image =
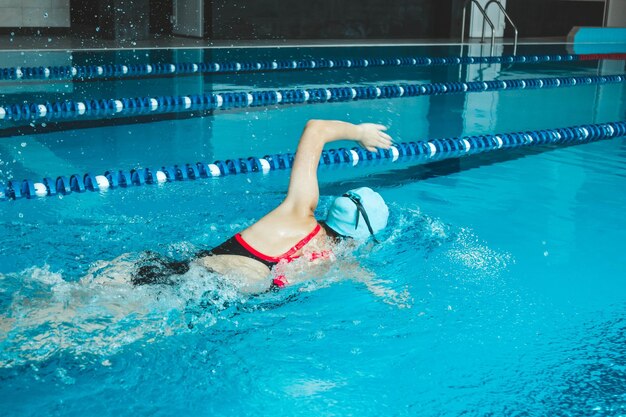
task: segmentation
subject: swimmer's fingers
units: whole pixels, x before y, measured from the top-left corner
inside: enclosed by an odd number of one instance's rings
[[[391,146],[391,137],[383,131],[387,129],[384,125],[378,124],[366,123],[359,125],[360,133],[357,140],[364,148],[371,152],[376,152],[378,148],[387,149]]]
[[[382,131],[386,131],[388,129],[387,126],[380,124],[374,124],[374,125],[378,130]]]
[[[367,150],[371,152],[377,152],[379,148],[380,149],[387,149],[391,147],[391,143],[388,141],[380,139],[381,140],[377,140],[373,143],[371,143],[365,144],[361,143],[361,146]]]
[[[386,133],[382,131],[380,131],[379,134],[379,136],[387,140],[392,141],[392,140],[391,136]]]
[[[377,143],[377,147],[385,149],[389,149],[392,145],[392,141],[389,135],[384,134],[385,136],[381,135],[378,139]]]

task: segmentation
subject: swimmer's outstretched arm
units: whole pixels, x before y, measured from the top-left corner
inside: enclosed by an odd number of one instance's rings
[[[392,281],[379,278],[374,273],[363,267],[356,262],[351,262],[340,266],[342,275],[348,277],[354,281],[364,284],[367,289],[374,295],[382,299],[383,302],[401,308],[411,308],[411,297],[407,289],[405,289],[399,292],[388,286]]]
[[[389,149],[391,145],[391,137],[384,132],[387,128],[379,124],[367,123],[356,125],[347,122],[326,120],[310,120],[306,125],[299,142],[292,170],[287,196],[282,205],[290,210],[295,214],[303,216],[312,216],[317,206],[319,198],[319,188],[317,174],[318,164],[325,144],[335,141],[349,139],[353,139],[369,151],[374,151],[378,148]]]

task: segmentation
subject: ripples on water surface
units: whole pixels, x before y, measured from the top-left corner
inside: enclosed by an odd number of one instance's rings
[[[624,412],[626,383],[624,300],[623,219],[619,212],[626,199],[621,189],[626,166],[623,140],[555,151],[415,182],[381,188],[391,205],[392,219],[383,245],[373,247],[363,266],[375,273],[380,281],[374,291],[336,270],[299,287],[255,297],[241,296],[233,287],[195,269],[181,286],[132,288],[126,283],[102,285],[102,281],[128,276],[128,267],[124,262],[154,243],[163,254],[184,257],[204,244],[216,243],[253,219],[248,212],[271,206],[280,195],[271,193],[258,206],[246,209],[232,227],[217,222],[201,228],[192,224],[205,208],[197,206],[171,226],[170,215],[158,216],[158,192],[146,191],[145,214],[131,217],[130,232],[122,224],[112,227],[123,241],[132,233],[142,235],[143,242],[128,241],[128,255],[115,263],[106,262],[107,242],[97,241],[93,223],[84,228],[76,221],[51,226],[53,233],[81,235],[73,239],[90,241],[89,270],[64,268],[52,259],[2,276],[2,321],[11,320],[2,342],[2,396],[6,402],[10,392],[13,414],[83,415],[89,409],[111,415],[129,410],[166,416],[174,409],[214,415],[315,415],[326,414],[461,415],[507,414],[516,415],[618,415]],[[124,204],[124,199],[113,193],[105,196],[105,204]],[[27,222],[12,224],[15,235],[30,230]],[[193,186],[175,184],[182,196],[194,194]],[[398,172],[410,177],[414,168],[405,165]],[[105,224],[107,206],[93,212],[102,218]],[[274,186],[260,178],[259,188]]]

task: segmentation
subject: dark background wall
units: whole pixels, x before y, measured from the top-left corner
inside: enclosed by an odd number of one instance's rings
[[[149,30],[153,34],[167,35],[172,33],[172,19],[171,21],[173,4],[172,0],[150,0]]]
[[[133,40],[146,38],[151,33],[171,34],[171,25],[170,21],[172,0],[70,0],[70,32],[84,36],[91,36],[112,39],[124,39]]]
[[[432,36],[435,31],[436,13],[440,8],[435,5],[449,2],[445,0],[314,0],[304,1],[282,0],[213,0],[212,5],[212,27],[208,30],[215,38],[226,39],[285,38],[290,39],[371,38],[415,38]]]
[[[545,0],[507,0],[507,12],[518,27],[521,36],[528,37],[551,36],[564,36],[575,26],[603,26],[604,3],[600,2]],[[512,32],[504,32],[508,36],[512,36]]]
[[[207,38],[219,40],[254,39],[404,39],[427,38],[459,38],[460,32],[462,7],[464,0],[220,0],[205,0],[205,32]],[[173,0],[71,0],[71,31],[78,34],[117,39],[141,39],[153,35],[170,35],[172,31],[171,19]],[[507,10],[517,25],[522,37],[549,36],[565,36],[573,26],[602,26],[604,4],[599,2],[545,0],[507,0]],[[505,34],[510,37],[512,33],[509,27]]]
[[[460,38],[461,17],[464,0],[316,0],[304,1],[282,0],[213,0],[209,5],[212,18],[207,20],[207,34],[214,39],[352,39],[449,38]],[[566,36],[573,26],[603,26],[604,2],[545,0],[507,0],[507,11],[524,37],[550,36]],[[513,36],[512,29],[508,28],[505,36]]]

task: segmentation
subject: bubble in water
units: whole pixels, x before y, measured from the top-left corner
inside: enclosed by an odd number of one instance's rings
[[[18,212],[18,217],[21,218],[25,217],[24,216],[24,214],[20,212],[19,214]]]
[[[21,148],[22,146],[23,148],[27,146],[27,143],[26,142],[22,142],[21,144]]]
[[[100,31],[100,27],[99,26],[95,28],[95,31],[98,32]]]
[[[75,378],[68,376],[67,372],[68,371],[63,368],[57,368],[56,372],[56,375],[61,382],[66,385],[71,385],[75,383]]]
[[[44,18],[48,18],[48,16],[49,16],[47,12],[44,12],[43,16]]]

